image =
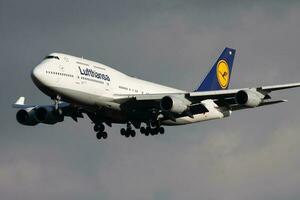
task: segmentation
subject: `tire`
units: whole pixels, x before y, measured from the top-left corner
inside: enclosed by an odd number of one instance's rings
[[[157,129],[152,129],[150,133],[152,136],[157,135]]]
[[[107,136],[107,132],[103,132],[102,135],[103,139],[106,139],[108,135]]]
[[[151,128],[150,127],[146,127],[146,130],[145,135],[148,136],[151,132]]]
[[[146,128],[145,127],[141,127],[140,130],[141,134],[145,134],[146,132]]]
[[[102,137],[102,132],[97,132],[96,136],[99,141]]]
[[[131,137],[135,137],[136,136],[136,132],[133,130],[131,130],[130,133]]]
[[[94,125],[94,128],[93,128],[96,133],[97,131],[98,133],[99,129],[98,125]]]
[[[100,132],[98,131],[103,132],[104,132],[105,128],[106,127],[102,124],[95,124],[94,127],[94,131],[96,132]]]
[[[160,134],[164,134],[165,131],[163,127],[159,127],[158,131]]]
[[[123,135],[123,137],[126,133],[126,131],[123,127],[120,131],[121,135]]]
[[[125,135],[125,136],[127,139],[130,135],[130,130],[126,130]]]
[[[99,124],[101,125],[97,125],[99,126],[99,130],[102,132],[104,132],[105,128],[106,127],[102,124]]]

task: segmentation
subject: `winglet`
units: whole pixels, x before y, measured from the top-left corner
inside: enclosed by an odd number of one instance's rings
[[[13,109],[14,108],[22,108],[26,106],[25,103],[25,97],[21,96],[21,98],[20,96],[14,104],[12,104]]]
[[[25,103],[25,97],[21,96],[22,97],[19,97],[17,101],[16,100],[15,105],[24,105]]]

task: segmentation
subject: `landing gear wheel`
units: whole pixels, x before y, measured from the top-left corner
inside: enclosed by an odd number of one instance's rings
[[[96,136],[99,141],[102,137],[102,132],[97,132]]]
[[[150,127],[146,127],[146,132],[150,133],[151,132],[151,128]]]
[[[164,134],[165,131],[163,127],[159,127],[158,130],[158,131],[160,134]]]
[[[151,128],[150,127],[146,127],[145,136],[149,136],[149,135],[151,132]]]
[[[102,135],[103,139],[106,139],[108,135],[107,136],[107,132],[102,132]]]
[[[94,125],[94,128],[93,128],[95,132],[98,132],[99,131],[99,127],[96,125]]]
[[[130,133],[131,137],[135,137],[136,136],[136,132],[133,130],[131,130]]]
[[[102,124],[99,125],[99,130],[103,132],[104,132],[105,128],[106,127]]]
[[[123,137],[126,133],[126,131],[123,127],[120,131],[121,135],[123,135]]]
[[[94,131],[97,132],[103,132],[105,130],[105,126],[102,124],[95,124],[94,127]]]
[[[125,136],[127,139],[130,135],[130,130],[126,130],[125,135]]]
[[[152,129],[150,133],[152,136],[157,134],[157,129]]]
[[[145,134],[146,132],[146,128],[145,127],[141,127],[140,130],[141,134]]]

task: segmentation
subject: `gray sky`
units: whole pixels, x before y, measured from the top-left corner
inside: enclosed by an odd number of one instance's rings
[[[0,0],[0,56],[1,60],[0,93],[1,118],[0,145],[0,191],[1,199],[11,200],[64,199],[105,199],[109,200],[122,199],[150,200],[213,199],[235,200],[242,199],[261,200],[295,200],[300,198],[300,134],[299,111],[300,91],[296,89],[272,93],[273,98],[289,98],[289,103],[240,112],[235,112],[230,118],[185,126],[167,128],[167,132],[164,136],[146,137],[139,135],[133,139],[124,138],[119,133],[120,125],[109,129],[109,139],[100,142],[96,140],[89,120],[85,119],[76,124],[69,119],[55,126],[39,125],[35,127],[23,127],[15,121],[15,110],[10,107],[20,94],[26,96],[29,103],[50,103],[50,99],[42,94],[34,85],[30,78],[30,71],[48,53],[56,51],[83,57],[104,63],[126,73],[156,82],[188,90],[194,90],[225,46],[236,48],[237,52],[231,82],[231,88],[295,82],[300,81],[299,52],[300,40],[300,4],[295,1],[253,1],[246,3],[239,1],[179,1],[175,0],[129,1],[41,1],[28,1]]]

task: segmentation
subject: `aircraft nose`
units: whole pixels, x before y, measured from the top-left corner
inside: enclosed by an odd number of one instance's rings
[[[41,78],[42,72],[41,68],[42,67],[38,66],[33,69],[31,74],[34,78],[39,79]]]
[[[37,66],[33,69],[31,73],[31,77],[34,82],[41,82],[43,73],[42,67],[39,65]]]

